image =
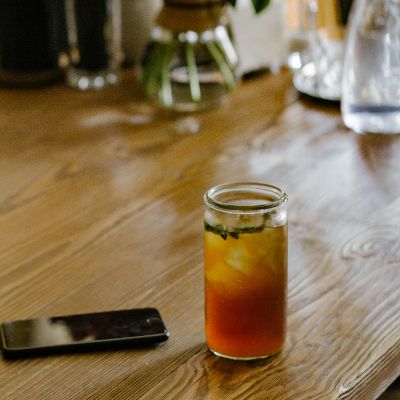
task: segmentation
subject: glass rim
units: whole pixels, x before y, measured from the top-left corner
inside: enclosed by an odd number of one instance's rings
[[[204,195],[204,201],[206,205],[218,211],[233,212],[246,212],[251,213],[270,212],[286,204],[288,200],[288,196],[284,190],[276,185],[256,182],[237,182],[231,183],[217,185],[209,189]],[[216,195],[226,192],[233,192],[236,191],[241,191],[254,192],[274,194],[277,200],[265,201],[265,203],[244,205],[239,205],[214,199]]]

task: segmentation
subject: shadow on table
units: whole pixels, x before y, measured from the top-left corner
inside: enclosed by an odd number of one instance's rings
[[[400,168],[400,160],[399,156],[400,150],[400,135],[367,134],[369,135],[357,135],[357,144],[361,160],[362,160],[369,174],[379,183],[381,190],[389,195],[394,196],[399,195],[398,175]]]
[[[379,398],[376,400],[399,400],[400,398],[400,378],[398,378]]]
[[[70,400],[81,400],[94,399],[98,400],[133,399],[153,400],[158,399],[197,399],[210,397],[214,398],[228,398],[232,394],[236,395],[243,387],[243,382],[254,380],[255,369],[259,372],[266,372],[273,364],[281,362],[280,356],[252,362],[241,363],[216,357],[209,351],[205,343],[201,343],[182,351],[158,360],[154,360],[136,370],[119,377],[104,384],[100,384],[95,387],[88,388]],[[258,382],[257,390],[268,391],[268,383]],[[290,377],[280,371],[282,382],[287,382]],[[282,391],[286,385],[282,384],[277,386],[274,390]]]

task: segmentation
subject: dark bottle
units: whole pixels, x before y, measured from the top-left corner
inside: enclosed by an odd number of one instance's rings
[[[106,50],[105,26],[107,21],[106,1],[92,0],[79,0],[74,2],[75,8],[76,24],[78,40],[78,46],[80,54],[80,59],[76,66],[77,68],[89,71],[99,71],[107,68],[108,64],[108,56]]]
[[[348,18],[349,14],[352,4],[353,0],[339,0],[339,4],[340,16],[341,21],[340,21],[342,25],[347,25]]]
[[[106,86],[116,84],[119,78],[119,67],[122,59],[121,42],[121,0],[65,0],[66,25],[67,27],[69,63],[66,75],[66,80],[69,85],[80,90],[95,89],[100,89]]]
[[[61,44],[59,40],[62,36],[61,30],[63,29],[62,17],[63,4],[62,0],[0,0],[0,85],[25,86],[47,83],[61,78],[62,73],[58,65],[58,52]]]

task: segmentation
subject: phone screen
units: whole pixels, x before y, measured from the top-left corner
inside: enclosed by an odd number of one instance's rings
[[[137,344],[144,343],[148,344],[161,342],[167,339],[169,334],[157,310],[152,308],[126,310],[105,312],[67,316],[3,322],[1,329],[1,341],[3,352],[22,351],[29,351],[41,349],[67,349],[77,345],[88,348],[94,344],[99,348],[104,348],[108,344],[121,344],[126,343]]]

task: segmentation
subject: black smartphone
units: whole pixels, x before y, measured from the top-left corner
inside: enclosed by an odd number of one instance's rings
[[[133,347],[153,345],[168,340],[169,333],[158,311],[154,308],[123,310],[66,316],[13,321],[4,321],[0,327],[0,345],[4,356],[8,358],[33,357],[58,353],[113,349],[124,347]]]

